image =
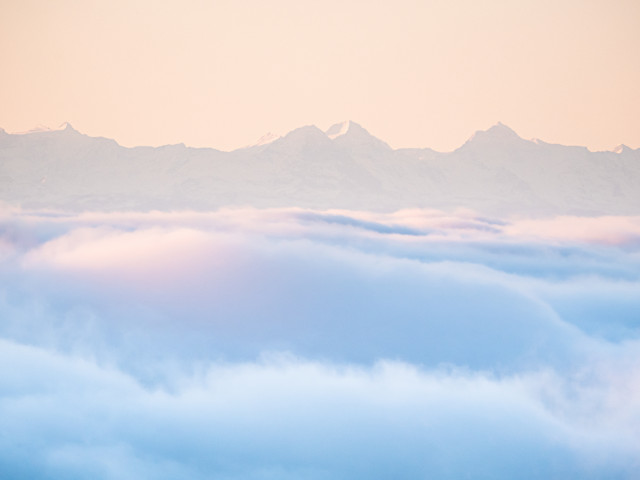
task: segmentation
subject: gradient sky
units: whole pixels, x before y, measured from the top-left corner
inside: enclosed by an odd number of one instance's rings
[[[114,138],[125,146],[175,143],[231,149],[250,144],[268,131],[283,133],[309,123],[324,128],[342,119],[353,119],[394,147],[428,147],[451,151],[476,131],[501,121],[526,138],[537,137],[549,142],[584,145],[592,149],[611,149],[621,143],[640,148],[640,54],[640,3],[636,0],[435,1],[399,0],[388,1],[300,0],[246,1],[72,1],[1,1],[0,6],[0,126],[9,132],[25,131],[41,124],[54,127],[67,120],[83,133]]]

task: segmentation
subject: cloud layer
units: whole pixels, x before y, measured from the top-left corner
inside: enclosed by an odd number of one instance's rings
[[[10,477],[51,478],[384,478],[391,476],[453,478],[547,478],[560,475],[587,478],[632,478],[640,457],[640,316],[640,218],[627,217],[502,220],[477,217],[473,212],[414,210],[381,215],[368,212],[246,209],[201,213],[140,213],[68,215],[10,210],[0,213],[0,432],[0,469]]]

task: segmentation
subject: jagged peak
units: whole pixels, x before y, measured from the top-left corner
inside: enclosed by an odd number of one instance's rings
[[[499,121],[498,123],[486,130],[475,132],[465,143],[461,148],[469,145],[495,143],[503,143],[501,144],[517,141],[525,141],[514,130]]]
[[[349,119],[344,121],[340,122],[333,125],[326,130],[325,134],[332,140],[347,133],[351,126],[352,123]]]
[[[248,148],[258,146],[266,145],[272,143],[277,140],[278,140],[283,137],[282,136],[271,132],[267,132],[266,134],[262,136],[254,143],[245,147]]]
[[[14,134],[19,135],[37,133],[49,132],[54,131],[50,127],[40,124],[38,124],[38,125],[31,129],[22,131],[14,132]]]
[[[355,134],[359,133],[364,134],[371,136],[367,130],[357,123],[351,120],[346,120],[341,122],[340,122],[333,125],[326,130],[325,134],[332,140],[344,135],[351,134]]]
[[[487,130],[483,131],[476,132],[476,135],[480,134],[481,135],[493,138],[510,139],[521,139],[521,137],[512,129],[506,125],[501,122],[498,122]]]
[[[17,132],[13,133],[18,135],[40,133],[53,133],[57,132],[76,133],[80,133],[68,122],[64,122],[56,128],[51,128],[48,126],[40,124],[30,130]]]
[[[309,137],[326,138],[325,133],[315,125],[307,125],[295,129],[289,132],[284,138],[294,138]]]
[[[619,154],[627,153],[632,151],[634,150],[624,144],[621,144],[619,145],[613,149],[613,152]]]
[[[267,145],[270,147],[279,148],[292,148],[296,149],[305,148],[309,146],[330,145],[331,142],[324,132],[314,125],[308,125],[292,130],[284,136]]]
[[[61,124],[60,124],[56,130],[58,131],[75,132],[77,133],[77,131],[70,123],[65,121]]]
[[[367,130],[357,123],[351,120],[347,120],[333,125],[327,129],[325,133],[327,137],[344,145],[349,143],[351,146],[358,145],[370,145],[375,144],[380,147],[391,149],[386,143],[370,134]]]

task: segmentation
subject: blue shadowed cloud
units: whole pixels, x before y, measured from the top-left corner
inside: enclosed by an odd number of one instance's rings
[[[633,238],[638,219],[592,221],[583,237],[545,229],[554,219],[533,226],[513,220],[476,219],[471,212],[410,211],[391,214],[246,209],[206,213],[41,215],[29,212],[4,212],[0,223],[0,471],[9,478],[386,478],[392,476],[452,478],[547,478],[559,475],[576,478],[631,478],[640,467],[639,368],[640,259]]]

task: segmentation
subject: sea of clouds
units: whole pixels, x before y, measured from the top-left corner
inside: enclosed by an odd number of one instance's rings
[[[230,209],[213,212],[87,213],[75,215],[4,208],[0,212],[0,468],[3,478],[60,479],[148,479],[561,478],[637,478],[640,467],[640,217],[483,218],[471,211],[406,210],[393,213],[291,209]]]

